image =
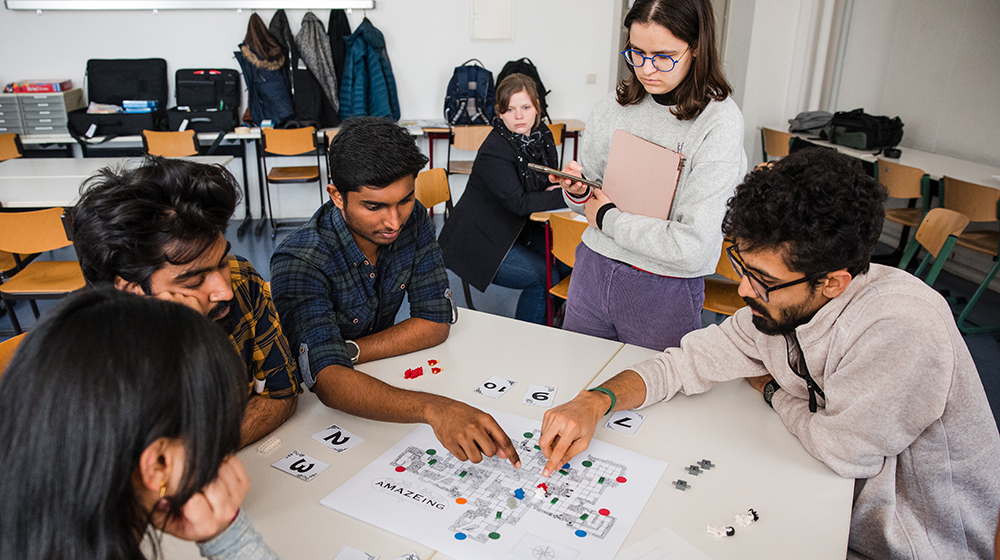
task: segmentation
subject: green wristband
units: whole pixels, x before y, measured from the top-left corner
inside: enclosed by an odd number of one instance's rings
[[[597,388],[588,389],[588,391],[593,392],[598,392],[603,393],[607,395],[611,398],[611,405],[605,413],[605,416],[612,411],[615,407],[617,400],[615,394],[610,390],[606,388],[602,387],[595,387]]]

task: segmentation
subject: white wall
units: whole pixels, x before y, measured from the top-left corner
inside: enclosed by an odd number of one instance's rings
[[[615,12],[620,4],[606,0],[514,0],[514,40],[510,42],[473,42],[470,38],[471,0],[378,0],[376,9],[366,13],[374,25],[384,33],[399,93],[402,119],[442,118],[444,93],[454,67],[475,56],[497,75],[507,61],[526,56],[534,62],[546,87],[552,91],[548,98],[550,113],[557,118],[588,119],[592,105],[613,87],[612,70],[620,16]],[[87,59],[157,57],[167,59],[172,98],[173,73],[176,69],[214,66],[240,69],[232,54],[245,35],[250,11],[161,11],[155,15],[151,12],[46,12],[40,16],[28,11],[0,10],[0,83],[26,79],[69,77],[82,86]],[[274,203],[281,216],[310,216],[318,200],[314,187],[285,187]],[[297,32],[305,10],[287,11],[293,33]],[[365,15],[356,9],[348,16],[353,30]],[[438,142],[435,163],[442,163],[445,144]],[[465,186],[461,178],[452,185],[458,196]],[[266,24],[270,22],[273,11],[258,11]],[[328,11],[315,12],[325,24],[328,20]],[[586,75],[596,74],[596,84],[586,84]],[[251,192],[256,192],[256,179],[251,177]]]
[[[863,106],[869,113],[901,117],[904,123],[903,146],[952,156],[1000,167],[1000,104],[1000,58],[996,55],[1000,41],[1000,3],[995,0],[866,0],[855,2],[838,110],[848,110]]]

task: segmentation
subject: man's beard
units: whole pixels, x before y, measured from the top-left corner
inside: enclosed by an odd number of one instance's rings
[[[753,315],[752,322],[757,329],[764,334],[773,336],[791,334],[797,327],[809,322],[818,310],[807,310],[806,303],[785,309],[784,318],[780,321],[775,320],[770,314],[756,299],[744,297],[743,299],[751,309],[756,311],[762,315]]]

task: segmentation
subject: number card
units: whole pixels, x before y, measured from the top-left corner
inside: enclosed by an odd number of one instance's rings
[[[556,387],[530,384],[527,392],[524,397],[523,404],[549,408],[552,406],[556,391]]]
[[[475,392],[494,399],[498,399],[506,393],[511,388],[516,384],[516,381],[504,379],[497,376],[491,376],[490,378],[473,391]]]
[[[645,419],[646,415],[630,410],[616,411],[604,426],[607,428],[628,435],[634,435]]]
[[[305,481],[310,481],[327,469],[330,465],[309,456],[297,450],[293,450],[280,460],[272,464],[273,467],[288,474]]]
[[[314,440],[318,441],[329,448],[341,453],[363,442],[363,439],[334,424],[327,428],[311,436]]]
[[[373,555],[353,548],[346,545],[343,545],[336,557],[332,560],[378,560],[379,556]]]
[[[412,552],[405,554],[393,560],[420,560],[418,556],[415,552]]]

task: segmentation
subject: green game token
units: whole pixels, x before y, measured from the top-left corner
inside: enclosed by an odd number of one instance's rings
[[[589,514],[583,514],[580,518],[581,521],[585,521],[589,516]]]
[[[437,462],[436,459],[431,459],[428,463],[429,465],[433,465]]]
[[[462,471],[459,475],[460,479],[461,478],[467,475],[467,471]]]
[[[603,484],[605,480],[605,477],[600,477],[598,481],[599,484]]]
[[[564,475],[564,476],[568,475],[568,472],[564,470],[560,469],[562,470],[559,470],[560,474]]]
[[[499,512],[499,510],[496,514],[496,519],[501,519],[502,512]]]
[[[553,498],[550,503],[552,504],[556,504],[558,502],[558,498]]]
[[[496,540],[500,538],[500,534],[495,532],[492,532],[488,535],[490,539]]]
[[[429,449],[425,452],[429,455],[433,455],[432,456],[436,454],[436,450],[432,449]]]
[[[583,461],[582,464],[585,467],[591,467],[593,463],[590,461]]]
[[[540,450],[540,448],[537,444],[536,446],[535,444],[534,449],[539,450]]]
[[[529,432],[526,432],[523,434],[525,438],[531,439],[533,437],[533,433]]]

